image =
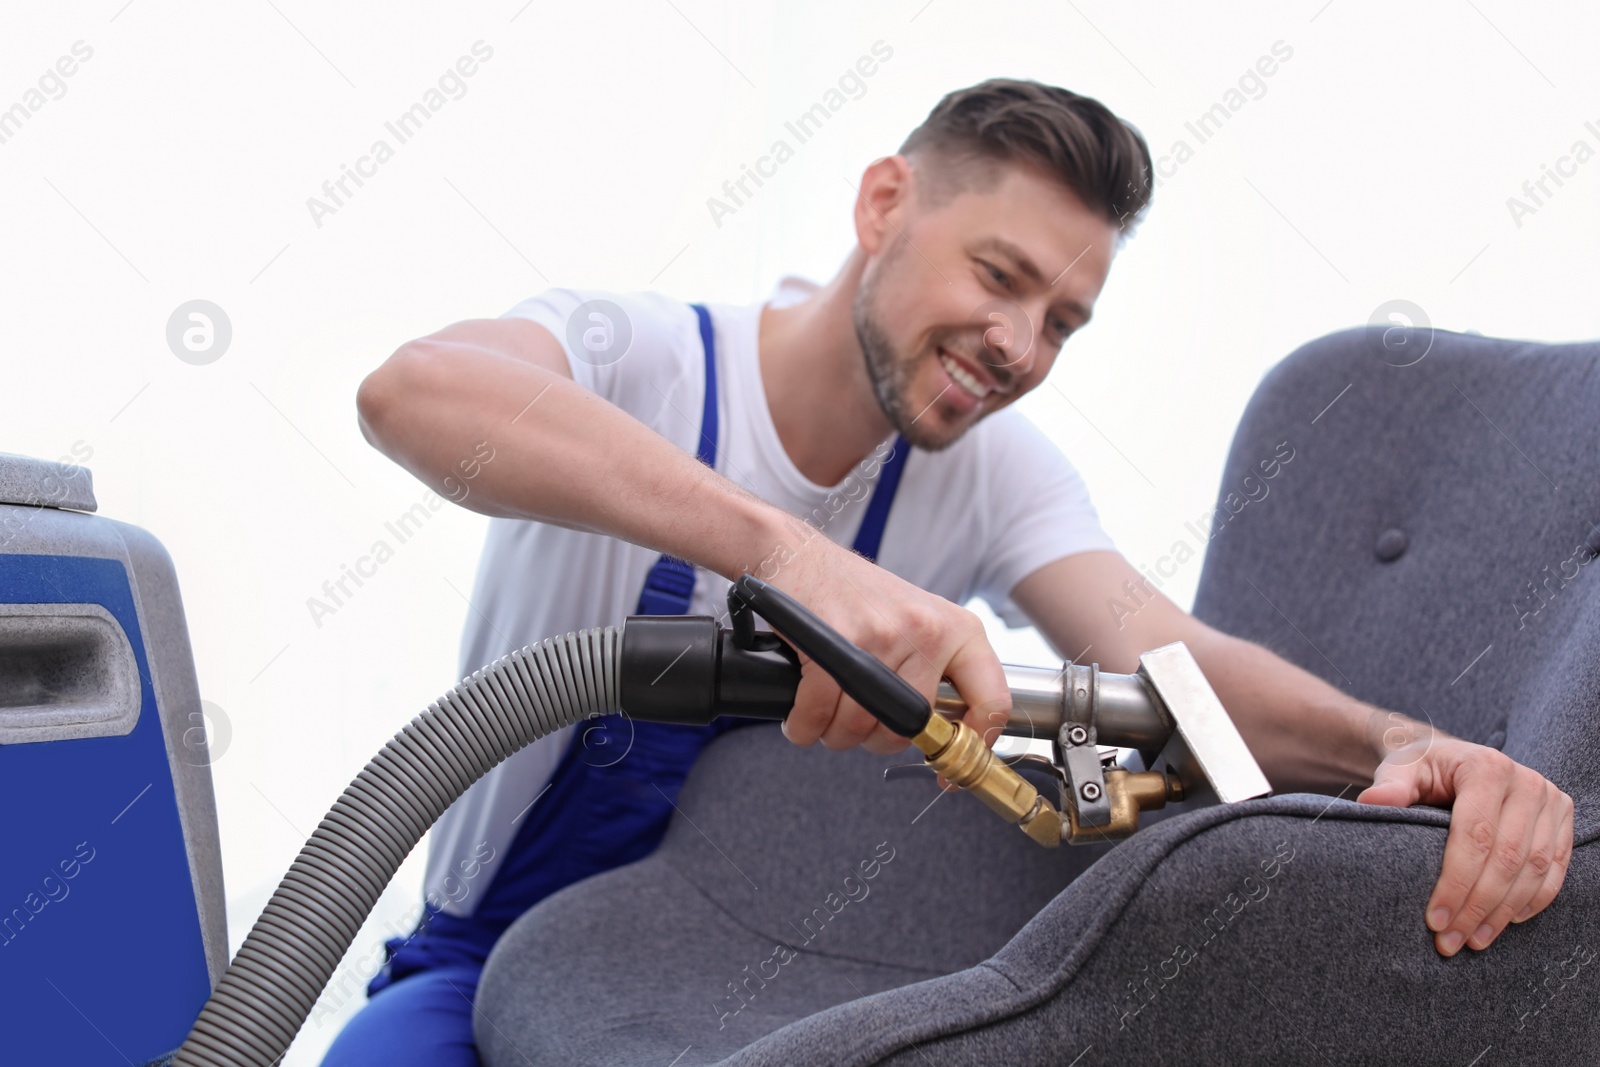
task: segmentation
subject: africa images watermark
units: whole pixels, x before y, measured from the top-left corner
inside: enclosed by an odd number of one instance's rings
[[[1516,1031],[1523,1031],[1531,1017],[1536,1017],[1558,997],[1568,984],[1577,978],[1581,969],[1594,961],[1596,953],[1586,945],[1575,945],[1570,955],[1558,961],[1556,965],[1559,969],[1555,975],[1550,974],[1551,966],[1548,962],[1543,967],[1544,977],[1537,987],[1529,978],[1528,985],[1535,996],[1543,996],[1536,1007],[1531,1007],[1519,1013]],[[1566,972],[1570,965],[1571,973]],[[1552,987],[1553,978],[1556,984]]]
[[[1295,456],[1295,450],[1288,440],[1276,444],[1273,456],[1258,461],[1259,479],[1254,473],[1245,475],[1240,486],[1243,492],[1229,491],[1224,497],[1220,507],[1212,507],[1196,521],[1185,522],[1185,528],[1198,544],[1192,545],[1187,537],[1181,537],[1173,543],[1169,551],[1156,560],[1154,570],[1147,564],[1140,567],[1142,578],[1138,583],[1130,579],[1123,583],[1124,597],[1107,597],[1106,607],[1119,630],[1125,627],[1125,622],[1155,598],[1154,590],[1162,589],[1163,579],[1171,579],[1183,564],[1201,552],[1206,544],[1251,503],[1263,501],[1271,491],[1267,481],[1276,477]]]
[[[7,143],[18,134],[24,125],[50,101],[61,99],[67,93],[68,87],[65,79],[74,75],[81,65],[93,57],[95,50],[84,41],[79,39],[70,46],[71,55],[61,55],[51,68],[47,68],[37,79],[37,88],[31,87],[24,91],[19,101],[0,111],[0,145]]]
[[[46,508],[52,508],[70,496],[77,487],[74,483],[80,479],[85,482],[83,488],[88,489],[89,470],[84,466],[94,454],[93,448],[80,438],[73,443],[71,455],[62,455],[56,462],[56,472],[45,476],[41,484],[45,498],[27,506],[30,510],[24,512],[19,508],[0,510],[0,551],[4,551],[9,544],[20,535],[40,512]]]
[[[1156,964],[1156,973],[1128,980],[1120,1005],[1115,999],[1110,1007],[1119,1016],[1120,1029],[1127,1029],[1130,1021],[1157,999],[1159,993],[1183,974],[1183,970],[1200,958],[1200,950],[1212,943],[1252,903],[1261,904],[1271,893],[1270,881],[1276,878],[1295,857],[1296,851],[1286,840],[1275,844],[1273,856],[1259,861],[1260,878],[1253,873],[1242,878],[1239,892],[1229,892],[1220,904],[1205,915],[1196,934],[1204,934],[1176,943],[1173,952]],[[1144,964],[1140,971],[1149,972],[1149,964]]]
[[[885,440],[854,467],[838,487],[829,492],[823,502],[802,517],[786,515],[786,524],[796,536],[791,540],[780,541],[759,564],[744,569],[764,582],[771,582],[781,570],[795,559],[799,553],[818,536],[823,535],[828,527],[849,505],[868,498],[882,467],[894,458],[896,438]],[[725,607],[719,610],[719,624],[729,624]]]
[[[36,921],[51,903],[57,903],[66,900],[72,889],[67,883],[81,873],[82,867],[95,859],[96,851],[88,841],[82,841],[75,846],[73,856],[59,861],[55,871],[47,867],[36,891],[30,890],[19,904],[8,913],[0,914],[0,949],[8,947],[28,925]]]
[[[770,954],[755,965],[755,973],[748,964],[742,968],[745,978],[727,981],[728,994],[711,1005],[718,1019],[720,1030],[726,1027],[728,1020],[741,1012],[768,983],[782,973],[781,968],[798,957],[798,947],[807,946],[828,928],[828,924],[852,902],[860,903],[869,897],[871,888],[867,883],[881,873],[882,868],[895,858],[896,850],[886,841],[876,845],[871,858],[864,859],[842,880],[843,896],[837,890],[827,893],[822,904],[812,909],[801,921],[800,927],[790,924],[802,938],[797,944],[779,940]]]
[[[1565,185],[1563,178],[1572,178],[1577,175],[1579,167],[1595,157],[1597,151],[1587,140],[1580,138],[1573,142],[1568,153],[1558,157],[1553,168],[1549,163],[1541,164],[1541,176],[1524,181],[1521,191],[1526,199],[1513,196],[1507,198],[1506,206],[1516,228],[1521,228],[1525,217],[1537,213]],[[1590,119],[1583,128],[1600,143],[1600,124]],[[1552,182],[1555,187],[1553,191],[1547,184]]]
[[[1543,577],[1537,584],[1531,580],[1526,583],[1527,595],[1512,599],[1511,606],[1517,617],[1516,630],[1523,630],[1529,619],[1537,615],[1554,600],[1559,593],[1580,576],[1581,569],[1595,557],[1600,548],[1600,523],[1590,529],[1585,538],[1577,543],[1568,557],[1557,564],[1555,573],[1547,563],[1539,572]]]
[[[1186,121],[1183,126],[1194,139],[1194,145],[1182,138],[1175,141],[1166,153],[1153,159],[1154,185],[1158,187],[1177,173],[1179,167],[1195,157],[1197,148],[1220,133],[1229,119],[1249,102],[1263,98],[1269,89],[1266,80],[1278,72],[1280,64],[1288,62],[1294,55],[1293,48],[1281,39],[1271,45],[1269,54],[1264,54],[1237,79],[1237,87],[1231,87],[1223,93],[1221,99],[1192,121]]]
[[[324,618],[336,613],[356,595],[349,587],[352,582],[358,591],[367,579],[375,578],[379,568],[395,556],[397,547],[412,539],[425,523],[445,505],[445,499],[430,489],[424,493],[421,501],[412,505],[394,519],[384,523],[384,528],[395,540],[395,546],[381,536],[373,542],[367,553],[357,558],[354,565],[342,563],[339,577],[324,580],[321,597],[313,595],[306,599],[306,606],[316,629],[322,629]],[[472,454],[458,461],[452,474],[445,477],[443,483],[450,500],[459,504],[471,492],[466,482],[477,476],[486,465],[494,459],[496,452],[488,440],[477,442]]]
[[[349,961],[325,986],[312,1012],[311,1021],[319,1027],[330,1018],[335,1018],[351,998],[362,992],[371,980],[396,952],[426,930],[427,922],[446,907],[446,902],[458,905],[471,894],[473,881],[495,857],[496,851],[488,841],[482,841],[475,847],[471,856],[458,861],[454,870],[445,876],[443,882],[444,900],[430,890],[421,903],[414,903],[398,918],[387,921],[384,925],[392,939],[399,939],[399,944],[392,946],[385,940],[366,953]]]
[[[820,101],[783,126],[796,145],[781,136],[773,142],[767,153],[757,158],[753,167],[743,163],[741,175],[722,184],[723,199],[716,196],[708,197],[706,203],[714,224],[720,229],[724,216],[733,214],[755,195],[746,184],[752,182],[757,190],[764,184],[762,179],[775,177],[778,167],[795,156],[795,146],[805,144],[850,100],[859,100],[867,93],[867,80],[877,72],[879,63],[886,63],[893,56],[893,48],[880,39],[872,44],[869,55],[863,55],[837,79],[836,86],[826,90]]]
[[[205,299],[194,299],[179,305],[170,315],[166,327],[166,337],[169,349],[182,361],[197,366],[210,364],[221,358],[230,345],[232,336],[231,319],[219,305]]]
[[[378,173],[378,167],[395,157],[397,147],[410,141],[448,101],[461,99],[469,91],[466,80],[478,72],[480,63],[485,63],[494,56],[493,48],[480,39],[470,46],[471,55],[462,55],[423,93],[419,102],[413,104],[394,119],[383,124],[395,142],[394,146],[381,137],[372,143],[367,153],[357,158],[354,168],[341,162],[341,175],[322,183],[323,200],[315,196],[307,198],[306,204],[312,221],[319,230],[323,225],[323,217],[336,213],[355,194],[348,184],[353,182],[357,190]]]
[[[231,720],[220,706],[209,700],[201,699],[197,710],[190,711],[185,718],[192,724],[180,734],[180,759],[185,763],[196,767],[210,766],[222,758],[231,743],[232,735]]]

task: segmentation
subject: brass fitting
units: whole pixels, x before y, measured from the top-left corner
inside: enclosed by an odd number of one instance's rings
[[[932,714],[924,729],[911,740],[924,753],[926,762],[948,781],[971,792],[1009,823],[1017,824],[1030,839],[1047,848],[1060,845],[1063,827],[1060,814],[1030,783],[994,754],[977,732],[963,722]]]
[[[1110,825],[1086,828],[1079,824],[1076,811],[1070,805],[1067,812],[1067,839],[1070,844],[1088,844],[1125,838],[1137,831],[1140,811],[1163,808],[1168,800],[1179,801],[1183,796],[1181,782],[1162,771],[1131,772],[1120,768],[1110,768],[1104,772],[1106,794],[1111,813]]]

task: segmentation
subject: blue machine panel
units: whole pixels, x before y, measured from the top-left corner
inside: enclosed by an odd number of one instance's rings
[[[180,1045],[211,992],[192,882],[161,724],[126,567],[120,560],[56,555],[0,554],[0,603],[99,603],[118,620],[131,643],[140,674],[141,708],[137,725],[128,735],[0,746],[0,1064],[140,1065]]]

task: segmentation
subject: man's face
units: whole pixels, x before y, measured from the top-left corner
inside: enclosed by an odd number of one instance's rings
[[[980,419],[1034,389],[1049,373],[1064,339],[1087,322],[1110,267],[1117,231],[1112,222],[1085,207],[1073,192],[1028,166],[1006,166],[991,190],[961,192],[934,209],[919,209],[913,192],[903,208],[886,214],[884,243],[866,266],[853,306],[854,325],[880,407],[902,435],[915,446],[934,451],[946,447]]]

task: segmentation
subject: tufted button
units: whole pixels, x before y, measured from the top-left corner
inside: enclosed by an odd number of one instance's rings
[[[1491,733],[1484,743],[1488,747],[1499,750],[1502,749],[1506,740],[1506,733],[1504,727],[1497,729]]]
[[[1405,551],[1408,545],[1408,538],[1404,531],[1397,528],[1390,528],[1381,533],[1376,541],[1375,554],[1379,560],[1385,562],[1391,562],[1401,556]]]

